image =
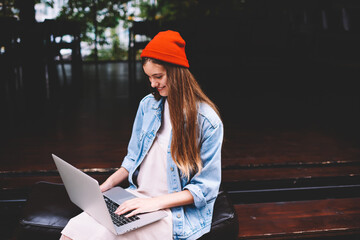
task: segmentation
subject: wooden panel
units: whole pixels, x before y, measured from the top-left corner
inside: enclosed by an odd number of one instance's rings
[[[39,176],[33,175],[35,176],[16,176],[4,177],[0,177],[0,189],[11,189],[22,188],[26,188],[31,186],[37,182],[42,181],[46,181],[56,183],[62,183],[60,176]],[[95,175],[89,174],[90,175],[97,180],[100,184],[105,181],[110,174],[99,175]]]
[[[276,168],[262,168],[232,169],[223,169],[222,181],[227,183],[234,182],[238,182],[272,180],[291,179],[306,178],[327,177],[350,176],[360,176],[360,166],[353,166],[339,165],[335,166],[319,165],[321,166],[309,167],[302,167],[300,166]]]
[[[235,205],[239,221],[239,239],[282,239],[300,237],[309,237],[324,236],[354,234],[355,233],[360,234],[360,198],[353,198],[349,199],[333,199],[290,202],[284,202],[264,203]]]
[[[279,165],[284,166],[287,164],[295,165],[296,164],[314,164],[345,163],[360,162],[360,150],[357,140],[343,137],[333,134],[327,132],[303,130],[295,131],[296,130],[288,131],[284,130],[272,131],[267,130],[261,131],[244,131],[235,126],[230,125],[225,130],[225,140],[223,148],[223,157],[222,162],[224,167],[243,166],[241,167],[262,166],[275,166]]]

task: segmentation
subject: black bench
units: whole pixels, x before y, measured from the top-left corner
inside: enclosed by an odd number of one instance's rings
[[[70,201],[66,192],[65,187],[61,184],[46,182],[39,182],[34,185],[31,190],[22,215],[17,233],[17,239],[43,239],[49,240],[54,239],[59,240],[62,230],[70,219],[82,211]],[[203,240],[228,239],[237,239],[238,229],[238,222],[236,214],[232,204],[225,191],[220,191],[216,201],[211,231],[199,239]]]

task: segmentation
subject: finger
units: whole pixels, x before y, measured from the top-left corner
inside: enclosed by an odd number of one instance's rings
[[[121,207],[118,207],[114,212],[115,214],[119,214],[120,210],[121,212]]]
[[[116,209],[114,213],[121,215],[119,214],[126,210],[126,206],[124,206],[123,204],[121,205]]]
[[[139,213],[140,213],[139,209],[135,210],[124,216],[128,218],[138,214]]]
[[[131,205],[123,203],[123,204],[119,206],[117,210],[115,212],[116,214],[121,215],[125,214],[137,208],[135,205]]]
[[[130,210],[128,210],[125,208],[120,206],[114,213],[115,213],[119,215],[121,215],[129,211]]]

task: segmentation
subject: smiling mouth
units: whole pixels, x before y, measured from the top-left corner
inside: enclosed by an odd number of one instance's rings
[[[166,87],[158,87],[157,90],[160,91],[164,89]]]

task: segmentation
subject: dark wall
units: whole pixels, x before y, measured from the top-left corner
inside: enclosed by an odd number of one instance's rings
[[[222,109],[226,118],[228,112],[237,111],[243,119],[257,127],[261,125],[300,126],[307,125],[330,128],[357,127],[360,113],[360,102],[357,84],[360,77],[360,3],[353,1],[280,1],[252,0],[245,3],[243,9],[236,14],[186,19],[161,25],[163,29],[171,29],[178,30],[187,42],[186,50],[190,63],[190,68],[204,89]]]

